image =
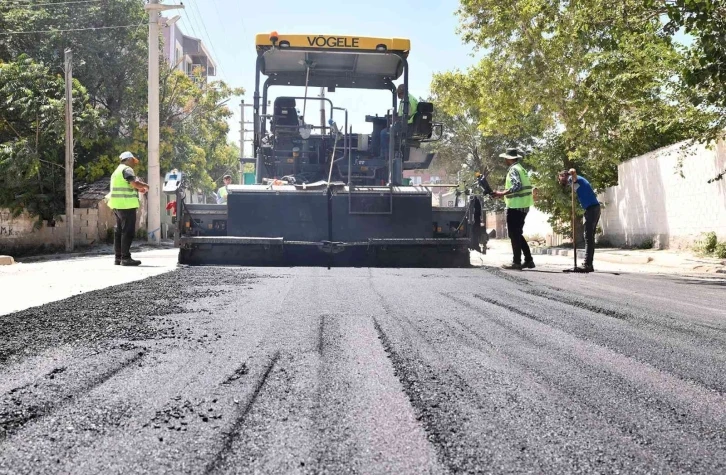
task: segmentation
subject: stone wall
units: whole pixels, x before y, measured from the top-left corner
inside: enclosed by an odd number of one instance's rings
[[[605,190],[598,198],[604,205],[601,220],[603,234],[602,238],[617,246],[636,246],[651,240],[656,248],[683,248],[691,246],[704,232],[715,231],[721,240],[726,240],[726,179],[709,184],[707,181],[726,168],[726,144],[722,141],[709,148],[703,145],[687,146],[683,143],[657,150],[620,164],[618,168],[618,185]],[[681,159],[683,163],[682,168],[677,165]]]
[[[0,209],[0,254],[19,256],[52,251],[65,251],[66,227],[65,214],[55,221],[54,227],[48,221],[44,221],[40,227],[36,227],[36,219],[24,214],[14,218],[8,209]],[[87,247],[106,242],[110,231],[115,227],[115,218],[112,211],[104,201],[94,201],[82,200],[80,204],[84,207],[74,209],[74,227],[75,245],[80,248]],[[140,202],[141,206],[137,213],[136,230],[145,229],[147,215],[146,210],[147,198],[142,195]]]
[[[7,254],[15,256],[65,249],[65,242],[67,230],[67,225],[64,214],[54,224],[44,221],[38,228],[36,219],[24,214],[14,218],[7,209],[0,209],[0,254]],[[105,228],[99,228],[99,209],[75,209],[74,214],[74,221],[73,226],[76,247],[85,247],[93,245],[105,240],[106,236]]]

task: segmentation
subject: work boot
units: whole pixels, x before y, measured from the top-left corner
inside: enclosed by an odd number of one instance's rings
[[[121,259],[120,264],[122,266],[139,266],[142,262],[138,260],[135,260],[129,257],[130,258],[125,258]]]
[[[525,269],[533,269],[536,267],[532,259],[531,261],[526,261],[522,264],[522,268]]]
[[[579,268],[580,270],[581,268],[581,272],[586,273],[594,272],[594,268],[592,264],[583,263]]]
[[[513,262],[511,263],[502,265],[501,267],[506,270],[522,270],[523,268],[522,264]]]
[[[121,258],[119,257],[115,257],[114,264],[115,265],[121,265]]]

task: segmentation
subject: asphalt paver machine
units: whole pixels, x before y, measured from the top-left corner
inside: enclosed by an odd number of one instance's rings
[[[441,138],[441,126],[432,122],[433,104],[419,101],[416,110],[409,111],[408,89],[410,40],[344,36],[271,34],[256,35],[257,54],[254,99],[254,159],[241,159],[255,164],[256,184],[228,186],[227,205],[186,203],[183,185],[177,191],[177,244],[180,248],[179,263],[194,265],[275,265],[415,267],[460,267],[469,265],[469,247],[478,247],[479,215],[473,207],[433,207],[430,187],[403,185],[403,171],[428,168],[434,157],[422,144]],[[372,125],[372,134],[353,134],[348,110],[322,95],[308,96],[308,88],[323,88],[332,93],[338,88],[377,90],[390,92],[391,109],[364,118]],[[269,107],[268,95],[270,87],[305,86],[304,96],[277,96]],[[320,123],[305,123],[306,108],[323,104]],[[400,80],[405,90],[403,97],[403,117],[399,117],[395,81]]]

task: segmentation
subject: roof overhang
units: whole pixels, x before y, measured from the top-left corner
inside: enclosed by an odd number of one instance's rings
[[[393,80],[398,79],[403,73],[404,63],[410,48],[410,40],[344,36],[304,35],[278,35],[274,45],[269,35],[257,35],[256,42],[258,56],[261,61],[261,72],[269,77],[268,83],[274,85],[304,86],[306,82],[307,66],[311,66],[307,85],[314,87],[330,87],[376,89],[390,89]]]

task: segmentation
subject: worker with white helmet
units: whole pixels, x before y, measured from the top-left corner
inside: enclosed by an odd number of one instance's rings
[[[138,178],[135,174],[133,168],[139,164],[139,160],[130,152],[126,151],[120,155],[120,164],[111,176],[110,185],[110,192],[108,196],[108,206],[113,210],[116,221],[114,240],[115,265],[130,266],[138,266],[141,262],[131,258],[130,251],[131,244],[135,234],[135,227],[137,210],[140,205],[138,192],[145,193],[149,190],[149,186]]]
[[[217,196],[217,204],[227,204],[228,191],[227,187],[232,183],[232,178],[230,174],[225,174],[223,178],[223,186],[218,189]]]

